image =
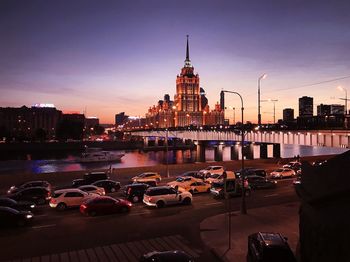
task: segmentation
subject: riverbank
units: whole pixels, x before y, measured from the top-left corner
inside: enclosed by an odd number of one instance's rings
[[[59,172],[35,174],[27,172],[13,172],[0,174],[0,192],[2,193],[11,186],[24,181],[37,180],[46,180],[55,186],[61,186],[70,184],[73,179],[81,178],[86,171],[70,171],[66,172]],[[169,173],[171,177],[177,176],[187,171],[199,170],[211,165],[222,165],[228,170],[238,170],[241,166],[241,160],[230,161],[199,163],[193,163],[169,165]],[[125,183],[132,177],[143,172],[159,172],[164,179],[166,176],[166,165],[160,165],[139,167],[119,168],[113,168],[112,170],[111,179]],[[288,162],[294,159],[289,158],[281,159],[280,160],[269,158],[271,159],[265,159],[245,160],[245,167],[251,167],[266,169],[268,172],[280,165]],[[335,155],[329,155],[327,156],[316,156],[304,157],[300,160],[311,162],[319,160],[329,159]],[[88,171],[105,171],[108,169],[92,169]]]

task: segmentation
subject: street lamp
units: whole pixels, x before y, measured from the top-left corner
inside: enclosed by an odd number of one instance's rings
[[[276,99],[269,99],[267,100],[261,100],[261,102],[273,102],[273,124],[275,124],[276,123],[275,118],[275,103],[279,101]]]
[[[347,113],[347,100],[348,102],[347,95],[347,89],[343,88],[345,87],[339,86],[336,88],[341,91],[344,91],[345,93],[345,98],[340,98],[340,99],[345,101],[345,116]]]
[[[245,199],[244,177],[244,110],[243,99],[241,95],[237,92],[225,90],[221,91],[223,92],[235,94],[239,96],[241,101],[241,153],[242,157],[241,168],[241,188],[242,192],[241,207],[241,214],[247,214]]]
[[[261,80],[266,78],[267,76],[267,74],[265,74],[261,75],[258,79],[258,125],[260,128],[261,124],[261,120],[260,105],[260,84]]]

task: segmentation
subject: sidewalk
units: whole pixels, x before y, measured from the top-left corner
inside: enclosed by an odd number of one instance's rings
[[[299,235],[299,219],[298,215],[299,205],[299,202],[271,206],[248,210],[248,215],[242,215],[238,212],[231,212],[231,249],[228,251],[228,225],[229,221],[227,213],[207,218],[200,223],[201,237],[202,241],[219,257],[221,257],[223,261],[232,261],[237,262],[246,261],[247,247],[247,239],[250,234],[260,231],[277,232],[281,233],[288,238],[288,242],[293,252],[295,253]]]

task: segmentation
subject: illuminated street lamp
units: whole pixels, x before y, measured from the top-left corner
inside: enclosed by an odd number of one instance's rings
[[[345,98],[340,98],[340,99],[345,101],[345,116],[347,113],[347,100],[348,102],[347,95],[347,89],[343,88],[345,87],[339,86],[336,88],[341,91],[344,91],[345,93]]]
[[[265,74],[261,75],[258,79],[258,125],[260,128],[261,124],[261,120],[260,105],[260,87],[261,83],[260,85],[261,80],[266,78],[267,76],[267,74]]]

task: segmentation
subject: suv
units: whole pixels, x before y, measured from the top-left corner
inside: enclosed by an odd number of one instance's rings
[[[55,191],[50,201],[50,207],[55,208],[60,211],[62,211],[69,207],[76,207],[81,205],[82,203],[91,198],[97,197],[99,196],[98,194],[90,193],[85,192],[79,189],[61,189],[63,190],[59,190]]]
[[[161,208],[165,206],[165,205],[178,204],[187,204],[187,205],[191,204],[192,200],[192,194],[187,191],[180,189],[173,188],[169,186],[163,186],[159,187],[150,187],[146,192],[144,195],[143,200],[144,203],[149,206],[155,206],[159,208]]]
[[[249,185],[251,188],[252,189],[262,189],[275,188],[277,184],[277,181],[268,179],[260,176],[254,175],[250,175],[252,176],[247,176],[246,178],[248,181]]]
[[[267,176],[267,172],[263,169],[260,169],[249,167],[245,168],[244,169],[244,175],[245,177],[249,176],[253,176],[257,175],[255,176],[265,177]],[[242,172],[241,168],[240,170],[237,170],[236,173],[237,177],[240,177]]]
[[[224,170],[223,166],[210,166],[204,169],[199,171],[199,172],[203,177],[203,179],[207,178],[212,174],[223,174]]]
[[[287,242],[287,238],[283,237],[280,233],[262,232],[258,232],[248,236],[248,245],[247,262],[280,262],[282,261],[287,262],[297,262]]]
[[[6,192],[9,194],[15,193],[19,191],[20,190],[27,188],[34,187],[44,187],[49,191],[51,191],[51,185],[49,182],[45,181],[29,181],[17,185],[11,186],[11,188]]]
[[[109,178],[109,177],[106,172],[88,172],[90,173],[85,173],[82,179],[74,179],[72,183],[73,187],[78,187],[82,185],[86,185],[91,184],[97,181],[102,180],[108,180]]]
[[[149,187],[149,185],[148,184],[140,183],[136,183],[134,184],[130,184],[125,186],[124,194],[126,197],[126,199],[134,203],[142,201],[145,192]]]
[[[10,194],[6,196],[17,201],[28,201],[33,202],[38,205],[46,204],[51,197],[51,193],[47,188],[43,187],[31,187],[29,188],[25,188],[16,192],[17,193]]]

